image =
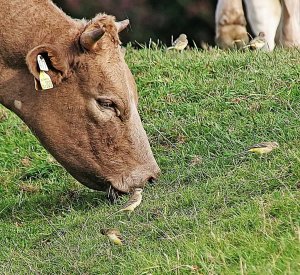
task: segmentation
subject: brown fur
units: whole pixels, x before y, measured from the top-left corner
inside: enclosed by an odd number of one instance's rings
[[[227,5],[226,1],[218,2],[216,14],[216,35],[215,39],[216,43],[220,48],[224,49],[233,48],[235,47],[240,48],[246,45],[249,41],[249,40],[246,28],[246,22],[242,6],[241,0],[227,0],[228,2],[230,1],[230,5]]]
[[[4,1],[0,0],[1,7],[0,36],[0,102],[19,116],[31,129],[48,151],[80,182],[93,189],[104,190],[110,185],[122,192],[128,192],[138,187],[143,187],[148,179],[157,177],[159,170],[151,151],[148,140],[137,111],[137,97],[136,84],[120,50],[118,33],[114,17],[102,14],[98,15],[89,22],[72,19],[66,15],[49,0]],[[52,90],[36,91],[34,87],[34,78],[39,81],[39,74],[36,59],[37,54],[41,54],[45,57],[54,86]],[[84,51],[80,45],[80,34],[94,28],[102,28],[105,32],[91,51]],[[102,100],[110,100],[114,103],[111,108],[101,105]],[[15,100],[21,101],[21,109],[14,105]]]
[[[225,49],[237,47],[237,48],[241,48],[245,46],[249,41],[249,39],[246,31],[245,26],[237,25],[221,25],[223,26],[219,28],[218,36],[216,38],[216,43],[220,48]]]

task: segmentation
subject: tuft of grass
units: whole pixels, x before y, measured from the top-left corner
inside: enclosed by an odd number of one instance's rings
[[[259,52],[227,52],[214,49],[210,51],[190,50],[183,53],[147,48],[138,51],[128,47],[126,59],[135,77],[140,94],[139,111],[155,155],[162,170],[162,175],[158,184],[145,189],[143,203],[130,218],[122,213],[111,215],[119,209],[120,205],[109,206],[104,193],[92,191],[77,183],[57,164],[53,161],[20,120],[10,112],[0,107],[0,268],[2,274],[52,273],[61,274],[300,274],[300,136],[300,53],[295,49],[286,50],[278,49],[271,53]],[[265,157],[239,154],[247,147],[262,141],[277,141],[281,147]],[[100,232],[101,228],[118,227],[126,240],[125,246],[113,246]]]

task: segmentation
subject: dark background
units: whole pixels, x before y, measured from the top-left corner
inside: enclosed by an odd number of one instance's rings
[[[206,42],[214,45],[214,14],[217,0],[131,0],[53,0],[60,7],[69,15],[76,18],[85,18],[89,19],[94,17],[96,13],[103,12],[116,16],[117,20],[130,19],[130,27],[120,35],[123,45],[130,41],[135,45],[148,43],[150,38],[154,41],[160,40],[164,44],[170,45],[172,34],[175,38],[181,33],[186,33],[188,37],[190,46],[193,46],[193,40],[199,48],[201,42]]]

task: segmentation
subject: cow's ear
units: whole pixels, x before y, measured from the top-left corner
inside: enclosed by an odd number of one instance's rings
[[[48,69],[47,73],[50,77],[54,85],[58,85],[62,80],[68,76],[70,70],[69,61],[66,55],[60,52],[55,46],[51,45],[41,45],[36,47],[29,51],[26,57],[26,62],[30,72],[32,73],[36,80],[39,80],[40,69],[38,63],[37,58],[40,54],[44,59],[47,65]]]

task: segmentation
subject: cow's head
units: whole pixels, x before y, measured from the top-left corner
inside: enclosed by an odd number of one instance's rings
[[[99,190],[104,190],[110,187],[122,192],[129,192],[137,187],[143,187],[147,181],[154,179],[158,176],[159,169],[151,151],[137,108],[138,99],[135,81],[125,61],[121,51],[118,33],[128,26],[128,20],[116,23],[112,16],[101,14],[85,25],[71,43],[66,45],[44,44],[34,47],[27,55],[26,60],[30,72],[37,82],[39,78],[39,69],[37,63],[37,55],[42,55],[45,59],[49,68],[48,74],[51,78],[54,85],[53,89],[42,91],[34,91],[34,85],[32,80],[33,91],[27,101],[22,105],[23,111],[19,114],[35,133],[49,151],[78,181],[91,188]]]

